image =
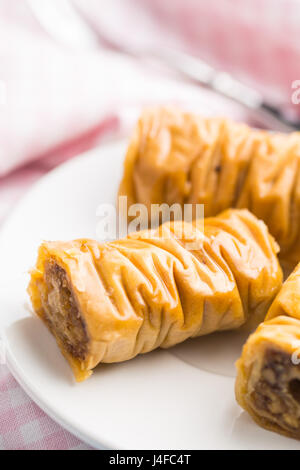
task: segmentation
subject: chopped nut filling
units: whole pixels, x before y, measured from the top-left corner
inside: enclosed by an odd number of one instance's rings
[[[258,414],[262,415],[269,421],[290,432],[296,433],[300,433],[300,367],[293,364],[289,354],[276,350],[268,350],[265,355],[259,374],[257,375],[258,379],[254,385],[254,390],[251,395],[252,407],[257,410]]]
[[[45,313],[45,319],[50,329],[62,342],[65,349],[75,358],[81,360],[85,360],[88,350],[88,344],[89,340],[85,323],[81,316],[69,283],[67,275],[63,268],[58,265],[55,261],[50,260],[45,268],[45,280],[47,288],[45,293],[42,297],[43,308]]]

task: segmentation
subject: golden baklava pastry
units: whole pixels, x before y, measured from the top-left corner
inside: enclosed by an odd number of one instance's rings
[[[182,221],[166,223],[154,230],[136,232],[121,240],[102,244],[92,240],[79,240],[67,242],[45,242],[40,246],[36,267],[32,270],[29,291],[35,312],[46,324],[55,337],[60,348],[72,367],[78,381],[86,379],[100,362],[109,363],[129,360],[141,353],[146,353],[159,347],[168,348],[189,338],[207,334],[219,330],[236,329],[250,320],[257,323],[263,319],[273,299],[281,287],[282,273],[276,254],[278,247],[269,233],[265,224],[246,210],[228,210],[218,216],[190,224]]]
[[[300,439],[300,263],[285,283],[271,306],[266,319],[249,338],[243,349],[242,355],[237,364],[236,396],[239,403],[254,419],[260,425],[270,430],[292,437]]]
[[[129,145],[124,165],[124,173],[119,192],[120,196],[127,196],[129,205],[140,203],[147,205],[149,218],[151,214],[151,204],[204,204],[205,217],[213,216],[228,208],[246,208],[267,224],[270,231],[280,245],[280,253],[287,266],[295,267],[300,258],[300,134],[295,132],[288,135],[256,130],[242,124],[219,118],[205,118],[176,109],[166,108],[147,109],[139,120]]]

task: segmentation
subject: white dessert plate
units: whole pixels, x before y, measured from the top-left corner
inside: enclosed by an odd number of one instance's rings
[[[6,345],[8,365],[15,377],[34,401],[57,422],[95,448],[132,449],[300,449],[299,442],[260,429],[236,404],[234,396],[234,362],[238,358],[244,339],[240,333],[224,333],[191,340],[167,351],[158,350],[121,364],[100,365],[90,379],[81,384],[76,384],[69,367],[56,346],[55,342],[43,324],[30,313],[26,287],[29,278],[28,269],[34,264],[38,246],[42,240],[69,239],[80,237],[96,237],[97,209],[100,203],[115,203],[118,185],[121,175],[126,143],[119,141],[104,145],[100,148],[74,159],[56,169],[38,182],[17,207],[7,222],[1,234],[0,245],[0,325]]]

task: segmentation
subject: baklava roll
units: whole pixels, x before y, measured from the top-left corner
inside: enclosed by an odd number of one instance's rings
[[[285,283],[271,306],[266,319],[249,338],[243,349],[242,355],[237,364],[238,373],[236,383],[236,395],[238,403],[252,416],[257,423],[267,429],[295,438],[300,439],[300,292],[300,263]]]
[[[110,363],[124,361],[159,347],[168,348],[189,338],[207,334],[215,331],[238,328],[250,319],[257,324],[265,315],[282,282],[282,273],[276,256],[277,246],[264,224],[246,210],[229,210],[214,218],[210,218],[190,224],[182,221],[165,223],[157,229],[136,232],[121,240],[102,244],[92,240],[79,240],[68,242],[46,242],[40,246],[36,268],[32,271],[29,291],[35,312],[46,324],[55,337],[60,348],[72,367],[78,381],[86,379],[100,362]]]
[[[213,216],[228,208],[245,208],[264,221],[280,246],[280,256],[285,260],[287,267],[295,267],[300,258],[300,134],[295,132],[289,135],[256,130],[240,123],[235,123],[227,119],[213,118],[205,118],[175,109],[158,108],[146,110],[142,115],[137,125],[129,145],[124,165],[124,173],[119,192],[120,196],[128,196],[128,204],[141,203],[147,205],[149,217],[152,204],[204,204],[205,217]]]

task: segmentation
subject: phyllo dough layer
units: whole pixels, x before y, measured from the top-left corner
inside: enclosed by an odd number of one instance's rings
[[[239,403],[254,418],[257,423],[266,428],[294,438],[300,438],[300,304],[300,263],[285,283],[271,306],[266,319],[249,338],[243,349],[242,355],[237,364],[238,373],[236,384],[236,396]]]
[[[167,223],[155,230],[136,232],[122,240],[103,244],[90,240],[43,243],[39,250],[36,268],[32,272],[29,291],[35,312],[42,318],[54,335],[63,353],[69,361],[78,380],[86,379],[97,364],[124,361],[159,347],[168,348],[187,339],[216,331],[237,328],[249,321],[258,323],[265,315],[282,282],[282,273],[276,256],[277,246],[264,224],[246,210],[228,210],[217,217],[205,219],[197,222],[193,225],[183,222]]]
[[[141,203],[147,205],[149,217],[151,204],[182,204],[192,203],[205,204],[205,217],[213,216],[228,208],[246,208],[265,222],[281,248],[280,254],[288,266],[294,267],[300,260],[300,134],[295,132],[289,135],[254,130],[243,124],[235,123],[227,119],[205,118],[175,109],[158,108],[147,110],[143,113],[136,127],[128,149],[124,165],[124,174],[119,193],[128,197],[128,204]]]

